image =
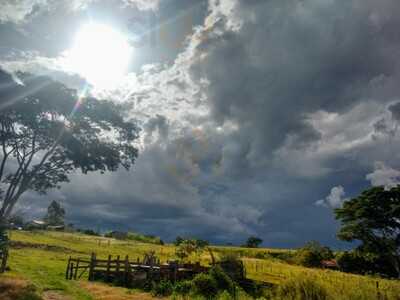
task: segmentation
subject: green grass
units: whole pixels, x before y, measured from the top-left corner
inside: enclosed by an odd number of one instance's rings
[[[149,244],[133,241],[123,241],[74,233],[50,232],[34,232],[14,231],[11,235],[11,239],[20,243],[21,248],[11,248],[10,253],[9,265],[12,270],[6,275],[25,278],[34,284],[40,292],[48,290],[57,290],[77,300],[87,300],[91,299],[87,292],[81,288],[77,282],[64,280],[67,261],[69,256],[76,257],[87,257],[94,251],[99,258],[105,258],[110,254],[114,256],[119,255],[123,257],[127,254],[131,259],[142,258],[145,253],[151,250],[155,251],[157,256],[163,261],[174,259],[175,247],[171,245],[159,245]],[[234,252],[241,256],[245,264],[247,276],[252,279],[271,283],[282,286],[294,278],[300,278],[314,282],[325,290],[331,299],[377,299],[378,292],[389,300],[400,300],[400,281],[391,280],[347,274],[341,272],[306,268],[288,264],[274,257],[281,255],[290,255],[293,251],[281,249],[247,249],[235,247],[212,247],[216,257],[228,252]],[[205,252],[199,257],[195,256],[188,258],[192,261],[201,260],[201,264],[208,265],[211,261],[209,253]],[[256,255],[260,255],[266,259],[255,259]],[[379,286],[377,290],[377,282]]]

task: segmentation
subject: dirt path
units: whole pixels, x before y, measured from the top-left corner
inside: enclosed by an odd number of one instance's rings
[[[145,300],[164,299],[168,298],[156,298],[147,293],[135,292],[130,293],[130,290],[122,288],[114,287],[105,284],[99,283],[85,282],[81,282],[80,285],[83,289],[87,290],[94,300]],[[54,299],[57,300],[59,299]]]
[[[42,296],[43,300],[71,300],[73,299],[68,296],[62,295],[61,293],[54,291],[45,291]]]

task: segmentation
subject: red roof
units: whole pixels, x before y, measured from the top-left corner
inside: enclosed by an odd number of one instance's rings
[[[337,268],[338,266],[337,261],[335,260],[323,260],[322,262],[321,260],[321,265],[324,267]]]

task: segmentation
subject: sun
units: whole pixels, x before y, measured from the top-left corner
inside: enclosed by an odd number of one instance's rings
[[[107,25],[95,23],[90,23],[83,26],[76,35],[72,48],[64,52],[62,62],[63,66],[67,71],[79,74],[83,77],[91,84],[98,88],[109,88],[117,84],[127,71],[128,66],[132,55],[132,49],[126,36],[111,27]]]

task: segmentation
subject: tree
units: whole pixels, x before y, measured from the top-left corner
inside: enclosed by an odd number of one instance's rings
[[[188,239],[186,240],[182,240],[177,247],[175,253],[178,258],[182,260],[183,260],[193,254],[198,254],[202,252],[206,246],[204,243],[198,243],[198,241],[194,239]]]
[[[175,246],[179,246],[184,240],[182,237],[178,236],[177,235],[175,242],[174,240],[174,244]]]
[[[248,238],[245,245],[243,246],[250,248],[258,248],[259,246],[263,241],[263,240],[257,237],[253,236],[252,236]]]
[[[64,225],[65,211],[63,207],[56,201],[53,200],[49,206],[48,207],[46,216],[44,217],[44,221],[49,225],[53,226],[57,226]]]
[[[15,226],[23,227],[25,225],[25,221],[23,216],[19,214],[13,214],[8,218],[8,222],[9,224],[13,224]]]
[[[133,165],[138,154],[138,150],[133,144],[138,136],[138,128],[133,120],[126,120],[123,114],[124,106],[105,100],[99,100],[92,97],[81,97],[76,90],[70,89],[60,83],[54,81],[47,77],[17,73],[16,75],[23,84],[17,83],[13,77],[0,69],[0,204],[0,218],[5,218],[11,214],[13,208],[22,194],[29,190],[33,190],[39,193],[45,193],[49,189],[59,187],[61,183],[68,182],[68,176],[72,171],[79,170],[84,174],[99,171],[103,173],[107,171],[115,171],[121,166],[128,170]]]
[[[342,226],[338,234],[339,238],[345,241],[360,241],[361,243],[357,249],[366,258],[376,266],[376,271],[382,272],[388,275],[400,277],[400,187],[398,186],[387,190],[383,187],[374,187],[365,191],[359,196],[344,203],[343,207],[335,210],[336,218],[341,221]]]
[[[296,263],[302,265],[306,267],[321,267],[321,262],[324,260],[328,260],[334,258],[333,253],[330,248],[323,246],[315,241],[311,241],[298,250],[296,252],[295,259]]]

